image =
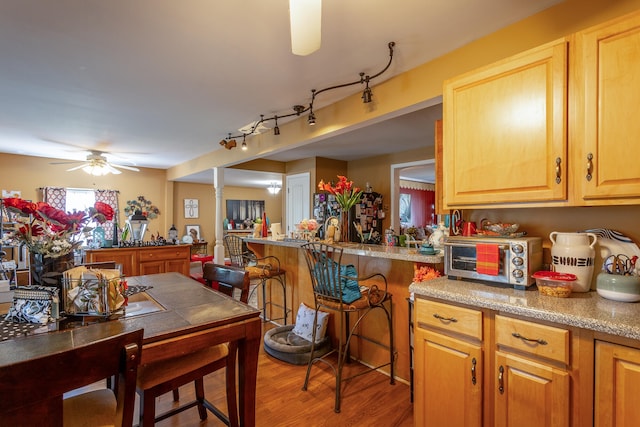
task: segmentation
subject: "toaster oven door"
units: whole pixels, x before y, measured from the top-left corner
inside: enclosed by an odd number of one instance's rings
[[[499,245],[499,267],[497,275],[478,274],[476,270],[477,257],[476,252],[476,245],[472,244],[445,244],[445,274],[449,276],[501,283],[509,283],[508,262],[509,253],[507,245]]]

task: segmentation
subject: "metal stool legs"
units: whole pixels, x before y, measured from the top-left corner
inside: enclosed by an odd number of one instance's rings
[[[284,271],[280,271],[279,274],[268,277],[261,278],[260,281],[251,292],[253,294],[259,288],[261,288],[262,306],[258,307],[262,312],[262,316],[263,322],[278,323],[274,321],[281,320],[283,321],[282,325],[286,325],[288,316],[291,311],[287,304],[286,275]],[[283,304],[278,304],[272,301],[272,298],[267,296],[267,287],[268,283],[272,288],[270,294],[273,294],[273,286],[282,289]],[[282,317],[273,317],[273,306],[282,309]],[[267,313],[267,308],[269,305],[269,316]]]

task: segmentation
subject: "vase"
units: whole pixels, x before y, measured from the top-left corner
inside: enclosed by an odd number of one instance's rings
[[[57,258],[45,258],[43,254],[35,253],[30,253],[30,268],[31,278],[30,282],[32,286],[37,285],[55,287],[61,290],[62,276],[62,272],[74,267],[74,254],[72,252]]]
[[[340,214],[340,241],[346,243],[351,242],[351,215],[349,211],[342,211]]]
[[[597,241],[597,236],[592,233],[562,233],[554,231],[550,233],[550,239],[553,245],[551,249],[552,266],[554,271],[573,274],[577,276],[577,280],[573,282],[573,292],[588,292],[591,288],[591,283],[594,269],[595,257],[595,251],[594,246]]]

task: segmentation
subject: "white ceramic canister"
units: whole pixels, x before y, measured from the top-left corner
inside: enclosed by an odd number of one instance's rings
[[[592,233],[567,233],[554,231],[550,233],[550,239],[552,243],[551,253],[552,265],[553,270],[558,272],[576,274],[577,280],[573,282],[573,292],[587,292],[590,290],[594,267],[595,259],[595,250],[594,246],[597,241],[597,236]]]

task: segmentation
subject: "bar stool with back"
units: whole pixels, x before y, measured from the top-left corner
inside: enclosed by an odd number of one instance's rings
[[[280,267],[280,262],[278,258],[274,256],[258,257],[252,252],[246,249],[242,237],[230,234],[224,235],[224,244],[231,260],[231,265],[237,266],[242,268],[249,272],[251,281],[256,285],[250,293],[249,299],[259,287],[262,292],[262,317],[264,322],[274,322],[276,320],[283,320],[283,325],[287,325],[287,317],[291,310],[287,305],[286,278],[286,271]],[[283,304],[275,303],[271,297],[267,298],[267,285],[276,283],[282,290],[282,294]],[[282,310],[282,316],[278,317],[273,317],[273,307],[278,308]],[[267,307],[271,308],[267,316]]]
[[[395,358],[392,320],[392,296],[387,290],[387,281],[383,274],[378,273],[363,277],[357,277],[357,272],[354,266],[342,264],[343,248],[317,242],[312,242],[301,245],[309,269],[313,290],[315,309],[310,355],[305,379],[302,390],[307,391],[312,365],[317,362],[323,362],[331,368],[335,376],[335,412],[340,413],[342,383],[363,374],[372,372],[389,365],[390,375],[390,384],[394,384],[394,362]],[[368,367],[346,378],[342,377],[345,363],[349,363],[351,358],[350,349],[351,340],[355,337],[389,351],[388,362],[372,367]],[[316,337],[319,310],[334,312],[336,319],[336,333],[338,337],[338,347],[319,357],[315,357]],[[379,341],[370,336],[365,336],[359,332],[359,327],[364,318],[374,312],[384,313],[388,331],[388,344]],[[327,358],[337,352],[337,364]],[[356,315],[355,321],[351,325],[350,314]],[[382,330],[377,336],[383,336]]]

